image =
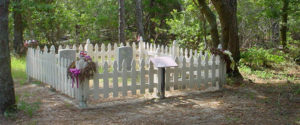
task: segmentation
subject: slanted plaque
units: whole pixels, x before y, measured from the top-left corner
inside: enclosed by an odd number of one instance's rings
[[[153,63],[155,67],[159,68],[174,67],[178,66],[178,65],[173,58],[166,56],[162,56],[164,57],[160,57],[150,58],[151,62]]]
[[[159,86],[161,87],[157,89],[159,89],[158,94],[159,95],[161,99],[165,98],[165,73],[166,69],[164,68],[170,67],[174,67],[178,66],[178,65],[173,58],[166,56],[162,56],[164,57],[160,57],[150,58],[150,60],[154,65],[155,67],[159,68],[161,76],[159,81],[158,86]]]

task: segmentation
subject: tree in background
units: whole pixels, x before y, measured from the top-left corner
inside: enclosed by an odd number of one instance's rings
[[[119,0],[119,43],[125,43],[125,38],[126,40],[125,35],[125,0]]]
[[[136,24],[138,35],[138,36],[142,36],[144,39],[144,32],[143,19],[143,15],[142,4],[142,0],[136,0]]]
[[[167,31],[168,35],[173,36],[174,36],[174,41],[176,38],[177,43],[181,46],[180,47],[197,50],[202,50],[206,48],[207,39],[206,36],[206,22],[203,14],[198,14],[201,13],[201,12],[198,6],[197,6],[191,0],[185,1],[182,4],[182,11],[174,10],[171,13],[172,17],[166,20],[167,25],[170,27]],[[209,37],[209,41],[211,41],[211,37]]]
[[[13,79],[12,80],[11,70],[10,54],[9,45],[9,41],[8,22],[8,14],[9,0],[1,0],[0,3],[0,70],[0,114],[3,114],[7,109],[12,107],[15,103],[15,97]]]
[[[220,21],[221,25],[222,39],[221,38],[222,42],[223,49],[227,50],[228,49],[232,54],[232,56],[235,62],[238,63],[240,59],[240,50],[238,32],[237,13],[237,0],[221,0],[223,1],[217,0],[212,0],[212,2],[219,16]],[[239,72],[237,64],[232,71],[230,67],[229,66],[231,65],[227,64],[228,70],[227,71],[231,73],[232,73],[233,76],[237,77],[241,77],[241,75]]]
[[[198,0],[198,5],[194,0],[194,4],[195,2],[199,7],[201,11],[202,14],[205,15],[206,20],[209,22],[210,28],[210,32],[212,39],[212,40],[209,44],[210,48],[216,48],[220,42],[219,37],[218,29],[217,26],[216,17],[214,13],[213,13],[209,7],[206,2],[206,0]]]
[[[281,14],[282,18],[281,31],[281,39],[283,47],[286,48],[287,42],[287,31],[288,27],[287,29],[288,19],[288,12],[289,4],[290,0],[283,0],[282,15]]]
[[[145,34],[147,34],[147,41],[165,45],[169,44],[169,43],[173,37],[174,36],[169,36],[166,30],[167,29],[169,29],[169,27],[166,22],[166,18],[167,19],[172,17],[171,12],[174,10],[181,11],[181,3],[183,3],[179,0],[144,0],[144,4],[145,22]]]
[[[240,59],[239,40],[238,34],[237,15],[237,0],[211,0],[219,16],[219,18],[221,25],[221,41],[223,49],[228,50],[232,53],[232,56],[235,62],[236,63],[238,63]],[[205,16],[205,17],[210,24],[212,39],[212,43],[210,47],[212,48],[216,48],[219,43],[219,39],[217,27],[216,19],[214,14],[209,7],[206,2],[206,0],[199,0],[196,2],[194,1],[199,7],[201,11]],[[227,72],[234,77],[241,77],[241,75],[239,72],[237,64],[232,71],[230,64],[228,61],[227,66]]]
[[[24,28],[23,28],[22,11],[21,0],[14,0],[13,3],[13,11],[14,27],[14,40],[13,44],[15,53],[19,55],[20,55],[24,52],[22,52],[23,42],[23,34]]]

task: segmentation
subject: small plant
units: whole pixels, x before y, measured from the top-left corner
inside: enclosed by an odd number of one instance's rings
[[[31,117],[32,117],[35,112],[39,109],[40,102],[30,103],[28,103],[24,101],[20,101],[19,103],[18,101],[17,107],[19,110],[24,111],[25,114]]]
[[[279,51],[278,55],[270,49],[266,49],[253,47],[254,48],[249,48],[248,50],[241,53],[241,58],[240,63],[251,67],[251,68],[258,69],[262,68],[263,67],[271,67],[273,63],[274,64],[279,64],[284,62],[285,60],[284,56],[280,55],[284,53],[280,52]]]
[[[4,117],[8,118],[13,119],[17,118],[17,111],[15,107],[10,107],[12,108],[8,108],[4,113]]]
[[[296,85],[292,85],[291,88],[291,92],[295,95],[300,95],[300,84],[294,84]]]
[[[32,84],[40,85],[42,82],[38,81],[33,81]]]

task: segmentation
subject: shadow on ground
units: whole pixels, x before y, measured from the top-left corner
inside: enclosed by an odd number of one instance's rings
[[[46,87],[41,85],[35,85],[29,84],[21,86],[16,86],[16,92],[21,98],[29,102],[40,102],[40,108],[30,117],[19,112],[15,118],[0,118],[0,124],[47,124],[51,125],[56,124],[139,124],[137,125],[148,124],[169,124],[173,125],[180,124],[206,124],[210,125],[221,124],[227,125],[236,124],[248,124],[252,125],[257,124],[273,125],[290,124],[300,124],[300,104],[289,99],[289,95],[292,91],[291,86],[295,85],[294,83],[270,84],[257,84],[248,82],[244,82],[242,86],[236,87],[226,86],[222,91],[201,93],[192,93],[167,97],[169,98],[163,100],[153,99],[141,101],[131,102],[118,103],[119,104],[105,105],[100,105],[96,107],[88,109],[78,109],[73,105],[65,101],[64,97],[60,93],[52,92]]]

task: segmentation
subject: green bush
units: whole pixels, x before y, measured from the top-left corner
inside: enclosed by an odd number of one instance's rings
[[[254,68],[258,69],[264,67],[270,67],[274,64],[279,64],[285,61],[285,54],[282,52],[281,51],[277,52],[271,49],[267,49],[252,47],[253,48],[249,48],[248,50],[241,53],[241,58],[240,63],[244,64],[245,65],[252,67],[250,68]]]
[[[287,52],[288,52],[290,57],[293,59],[294,59],[300,56],[300,41],[293,41],[291,40],[287,46]]]

